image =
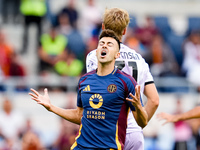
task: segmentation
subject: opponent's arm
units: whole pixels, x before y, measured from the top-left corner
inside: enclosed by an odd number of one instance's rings
[[[126,100],[130,101],[135,108],[137,110],[133,111],[132,112],[136,121],[139,126],[143,128],[147,125],[148,121],[148,115],[141,103],[140,98],[140,87],[138,84],[135,88],[135,97],[131,92],[130,95],[132,99],[128,98],[126,98]]]
[[[144,90],[144,94],[147,98],[147,102],[144,107],[148,115],[148,122],[151,119],[158,107],[159,103],[159,96],[156,88],[154,83],[149,84],[145,85]]]
[[[30,90],[34,93],[29,93],[29,95],[33,97],[30,97],[37,102],[39,104],[45,107],[48,111],[52,112],[65,119],[71,122],[76,124],[80,124],[81,123],[81,119],[83,111],[83,108],[79,107],[76,108],[78,109],[66,109],[60,108],[51,104],[50,99],[48,93],[48,91],[45,87],[44,91],[44,95],[39,94],[36,90],[32,89]]]
[[[169,115],[171,114],[165,113],[163,112],[158,114],[157,117],[161,120],[165,119],[164,120],[166,121],[162,124],[165,124],[171,122],[177,122],[181,120],[185,120],[197,118],[200,118],[200,106],[197,106],[192,109],[184,113],[173,115]]]

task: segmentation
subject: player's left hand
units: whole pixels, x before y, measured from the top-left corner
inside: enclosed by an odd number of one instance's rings
[[[132,102],[133,106],[138,107],[139,106],[143,106],[141,105],[140,96],[140,86],[138,85],[136,85],[135,90],[135,97],[132,93],[128,94],[130,95],[132,99],[128,98],[126,98],[126,100]]]

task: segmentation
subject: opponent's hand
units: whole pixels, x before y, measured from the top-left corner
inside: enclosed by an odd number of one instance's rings
[[[176,115],[171,115],[167,113],[162,112],[162,113],[157,114],[157,118],[160,120],[165,120],[165,122],[161,125],[164,125],[171,122],[177,122],[178,121]]]
[[[44,95],[38,94],[40,93],[35,90],[31,88],[30,90],[34,93],[29,93],[30,96],[32,96],[31,99],[35,100],[37,103],[42,105],[48,110],[50,110],[51,106],[50,99],[49,97],[47,88],[44,89]]]
[[[132,99],[128,98],[126,98],[126,100],[132,102],[133,106],[138,107],[139,106],[143,106],[141,105],[140,96],[140,86],[138,85],[136,85],[135,90],[135,97],[132,93],[128,94],[130,95]]]

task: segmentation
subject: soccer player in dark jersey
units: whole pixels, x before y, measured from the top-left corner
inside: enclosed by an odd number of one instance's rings
[[[82,76],[79,81],[78,88],[77,105],[77,109],[63,109],[55,106],[51,104],[50,99],[48,95],[47,89],[44,90],[45,94],[43,96],[33,89],[30,90],[34,93],[29,93],[35,101],[39,104],[43,105],[47,110],[52,112],[58,115],[71,122],[79,124],[81,122],[79,133],[74,144],[72,145],[71,149],[75,150],[84,149],[88,150],[101,149],[115,149],[122,150],[124,146],[126,134],[128,112],[131,109],[137,124],[141,126],[142,128],[146,126],[148,121],[148,116],[143,106],[142,101],[140,98],[140,86],[136,82],[133,77],[125,73],[114,67],[115,61],[120,55],[119,51],[120,47],[120,42],[114,32],[110,30],[104,30],[99,37],[99,41],[97,49],[96,54],[98,61],[98,66],[97,70],[92,71]]]
[[[140,93],[141,91],[141,95],[145,95],[147,99],[147,101],[144,107],[148,115],[148,121],[151,119],[157,109],[157,108],[159,104],[159,96],[152,76],[150,72],[148,64],[147,64],[142,56],[134,50],[121,43],[120,46],[120,57],[116,59],[115,64],[119,69],[134,77],[138,84],[141,88]],[[107,29],[113,30],[121,41],[122,41],[122,36],[126,34],[127,28],[130,20],[129,15],[127,11],[119,8],[112,8],[110,9],[106,9],[103,16],[102,30]],[[133,116],[131,110],[129,113],[128,119],[128,123],[126,135],[126,140],[124,149],[127,150],[144,150],[144,138],[142,128],[138,125]],[[87,56],[86,60],[86,64],[87,72],[89,72],[93,70],[96,70],[97,66],[97,64],[96,49],[90,52]]]

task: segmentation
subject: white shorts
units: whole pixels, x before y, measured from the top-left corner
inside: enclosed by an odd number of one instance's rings
[[[144,138],[143,133],[142,131],[138,131],[136,132],[126,133],[126,137],[125,141],[124,150],[144,150]]]

